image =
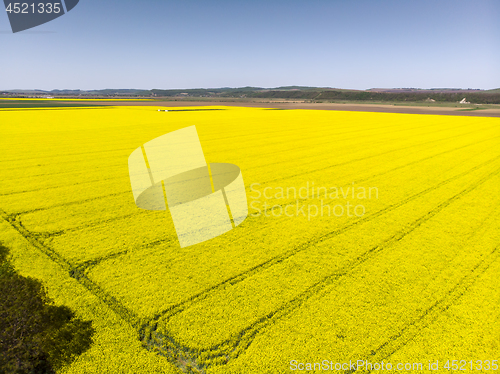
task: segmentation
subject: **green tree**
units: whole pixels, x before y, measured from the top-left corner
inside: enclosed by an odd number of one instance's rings
[[[35,279],[19,275],[8,261],[8,249],[0,243],[0,373],[53,373],[58,369],[68,364],[91,346],[94,330],[90,321],[84,321],[77,318],[72,310],[65,306],[56,306],[47,296],[42,284]]]

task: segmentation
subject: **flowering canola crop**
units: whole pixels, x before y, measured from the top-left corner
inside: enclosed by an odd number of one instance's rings
[[[42,280],[55,301],[73,307],[81,317],[94,321],[97,331],[94,346],[64,371],[68,373],[169,373],[184,372],[217,373],[286,373],[299,363],[366,361],[377,362],[422,362],[425,373],[429,360],[496,360],[500,351],[500,287],[496,277],[500,269],[500,120],[495,118],[304,110],[277,110],[232,107],[178,108],[160,113],[156,107],[114,107],[0,111],[1,153],[0,160],[0,240],[11,247],[17,269]],[[137,209],[130,188],[127,158],[141,144],[169,132],[195,124],[207,162],[231,162],[242,168],[250,215],[236,228],[216,238],[188,247],[180,248],[169,212]]]

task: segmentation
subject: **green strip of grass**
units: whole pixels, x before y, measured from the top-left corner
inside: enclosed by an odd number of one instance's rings
[[[87,104],[75,102],[46,101],[35,100],[31,101],[25,100],[0,100],[0,109],[19,109],[42,108],[56,108],[79,107],[96,107],[105,106],[106,104],[98,105],[100,104]]]
[[[476,107],[474,108],[460,109],[456,111],[468,111],[483,110],[488,108],[480,107]]]

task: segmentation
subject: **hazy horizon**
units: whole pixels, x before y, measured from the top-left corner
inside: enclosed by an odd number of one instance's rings
[[[292,87],[325,89],[356,90],[358,89],[347,89],[342,87],[312,86],[306,86],[290,85],[275,87],[260,87],[245,85],[247,86],[231,87],[198,87],[188,88],[184,87],[166,88],[116,88],[116,87],[97,89],[89,88],[91,89],[69,88],[56,88],[49,90],[34,88],[20,89],[16,88],[10,89],[0,89],[0,91],[6,92],[23,91],[39,91],[43,92],[60,91],[80,91],[84,92],[106,90],[142,90],[146,91],[155,90],[184,90],[202,89],[206,90],[215,89],[233,89],[248,88],[248,87],[267,90],[278,89],[284,87]],[[432,87],[428,88],[416,87],[372,87],[365,89],[360,89],[358,90],[371,90],[377,89],[384,90],[405,89],[428,90],[492,90],[490,89],[484,89],[472,87]],[[495,90],[499,88],[491,88]]]

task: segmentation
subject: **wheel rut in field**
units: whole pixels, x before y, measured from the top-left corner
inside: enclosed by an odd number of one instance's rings
[[[361,223],[378,217],[434,190],[493,162],[499,158],[497,157],[474,167],[434,186],[409,197],[401,201],[344,227],[302,244],[281,256],[276,257],[249,270],[225,281],[210,289],[170,308],[146,323],[130,310],[123,306],[121,302],[109,294],[85,275],[85,269],[98,263],[90,263],[83,267],[76,266],[52,249],[44,244],[34,235],[22,226],[21,222],[16,220],[16,215],[9,215],[0,210],[0,215],[31,244],[60,266],[89,291],[138,331],[141,340],[146,348],[157,352],[165,356],[173,363],[184,370],[189,367],[196,372],[203,372],[204,368],[212,365],[223,364],[239,356],[251,343],[258,334],[270,324],[288,315],[313,296],[324,290],[341,278],[351,273],[356,267],[372,258],[381,251],[399,241],[452,203],[477,187],[500,171],[496,170],[472,185],[441,203],[435,208],[383,242],[360,255],[347,266],[324,278],[281,307],[261,318],[255,323],[236,334],[234,338],[206,350],[195,349],[182,345],[171,336],[164,336],[157,331],[157,322],[159,318],[165,317],[169,318],[185,310],[190,306],[227,285],[233,285],[264,269],[268,268],[309,247],[329,239],[356,226]],[[378,348],[378,352],[389,350],[388,343]],[[208,359],[212,362],[207,366],[202,362]],[[403,341],[397,337],[393,341]],[[449,292],[455,292],[456,287]]]

